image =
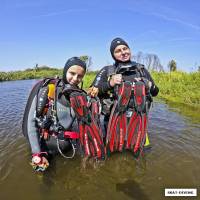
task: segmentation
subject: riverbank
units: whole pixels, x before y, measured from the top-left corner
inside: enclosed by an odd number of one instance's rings
[[[18,71],[4,72],[0,72],[0,82],[2,81],[19,80],[39,79],[46,77],[55,77],[56,75],[60,77],[61,77],[62,73],[62,69],[50,68],[41,68],[37,69],[29,69],[22,71]]]
[[[159,98],[172,102],[190,105],[191,106],[200,108],[200,89],[199,91],[200,85],[200,73],[198,72],[194,73],[176,72],[167,73],[159,72],[151,72],[152,76],[155,82],[158,86],[160,90],[158,97]],[[88,88],[91,83],[92,80],[94,80],[95,74],[87,74],[85,78],[85,83],[83,87]]]
[[[152,76],[158,86],[160,90],[158,97],[168,101],[173,102],[185,104],[195,107],[200,107],[200,73],[198,72],[191,73],[181,72],[173,72],[169,73],[159,72],[151,72]],[[62,77],[62,69],[50,68],[46,69],[30,69],[23,71],[7,72],[0,72],[0,81],[16,80],[35,79],[39,79],[45,77],[53,77],[57,76]],[[94,79],[97,72],[88,72],[84,78],[84,83],[83,88],[88,89]]]
[[[161,73],[153,72],[152,75],[156,83],[159,87],[160,91],[158,97],[166,100],[172,102],[180,103],[185,104],[196,107],[200,107],[200,92],[199,87],[200,89],[200,74],[199,72],[195,72],[191,73],[181,72]]]

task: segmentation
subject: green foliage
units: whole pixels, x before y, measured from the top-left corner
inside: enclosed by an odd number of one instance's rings
[[[159,72],[152,71],[151,74],[156,84],[159,88],[159,93],[158,98],[161,98],[174,102],[186,104],[193,106],[200,106],[200,73],[196,72],[197,73],[193,73],[177,72],[179,71],[169,73]],[[92,83],[97,73],[98,72],[88,72],[84,78],[84,82],[83,87],[86,89],[88,89]]]
[[[176,71],[177,69],[177,64],[175,60],[171,60],[168,65],[168,66],[171,72],[172,71]]]
[[[87,61],[89,57],[90,56],[84,55],[79,57],[82,61],[87,62]]]
[[[168,73],[162,72],[158,72],[152,71],[151,73],[153,78],[155,82],[158,86],[160,90],[158,98],[162,98],[170,101],[179,103],[188,104],[194,106],[200,106],[200,73],[198,72],[189,73],[181,72],[177,71]],[[0,81],[16,80],[29,79],[38,79],[46,77],[54,77],[57,75],[62,78],[62,69],[56,69],[52,68],[47,70],[40,70],[28,69],[24,71],[8,72],[0,72]],[[85,76],[83,80],[83,88],[87,90],[92,83],[98,71],[94,72],[88,72]]]
[[[197,72],[193,73],[178,72],[164,73],[160,73],[152,72],[152,75],[154,79],[160,90],[158,97],[160,97],[170,101],[182,103],[187,104],[194,106],[200,106],[200,89],[199,91],[200,85],[200,73]]]
[[[44,68],[37,68],[37,70],[33,69],[27,69],[24,71],[6,72],[0,72],[0,81],[18,80],[33,79],[38,79],[46,77],[53,77],[57,75],[61,77],[62,73],[62,70],[54,68],[48,68],[48,70],[45,66]]]
[[[82,56],[79,57],[79,58],[86,63],[86,71],[89,72],[90,70],[90,68],[92,64],[92,58],[90,56],[84,55]]]
[[[88,89],[92,83],[97,73],[98,72],[92,71],[94,72],[90,72],[86,73],[86,74],[83,80],[83,87],[84,89]]]
[[[51,68],[47,66],[43,65],[45,66],[41,66],[37,68],[37,71],[41,71],[46,70],[47,71],[58,70],[55,68]]]

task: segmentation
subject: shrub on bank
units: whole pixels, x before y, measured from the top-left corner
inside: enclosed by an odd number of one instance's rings
[[[151,72],[153,78],[158,86],[160,90],[158,98],[162,98],[170,101],[189,104],[193,106],[200,106],[200,73],[198,72],[191,73],[181,72],[169,72],[168,73],[162,72]],[[33,79],[40,79],[46,77],[54,77],[57,75],[62,78],[62,69],[57,69],[53,68],[47,70],[43,69],[37,70],[31,69],[23,71],[9,72],[0,72],[0,81],[16,80]],[[98,72],[87,72],[87,73],[83,80],[83,88],[89,88],[93,81],[97,73]]]
[[[184,72],[180,72],[162,73],[153,72],[152,75],[154,79],[160,90],[159,95],[159,97],[163,98],[167,100],[176,102],[189,104],[195,106],[200,105],[200,92],[199,87],[200,89],[200,73],[198,72],[188,73]]]

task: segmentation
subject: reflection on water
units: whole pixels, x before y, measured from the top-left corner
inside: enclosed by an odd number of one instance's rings
[[[33,172],[29,164],[30,158],[30,150],[28,144],[22,134],[21,127],[23,112],[30,90],[37,81],[34,80],[14,81],[0,83],[0,177],[0,199],[20,199],[24,200],[28,198],[29,200],[58,199],[114,199],[119,200],[123,199],[127,200],[132,199],[151,200],[164,199],[164,189],[168,187],[173,187],[196,188],[200,189],[199,185],[200,179],[199,169],[200,161],[200,141],[199,137],[200,129],[200,124],[199,115],[190,108],[184,106],[167,104],[160,102],[155,102],[154,106],[150,114],[149,133],[150,141],[152,148],[146,152],[142,158],[138,160],[134,160],[130,152],[117,153],[108,158],[105,162],[96,163],[88,162],[85,169],[82,166],[82,159],[77,155],[73,160],[67,160],[61,157],[55,157],[46,173],[42,174],[37,174]]]
[[[116,186],[116,191],[120,191],[128,195],[132,199],[136,199],[149,200],[149,198],[140,187],[139,184],[138,184],[133,180],[128,180],[123,183],[117,183]]]
[[[184,116],[189,118],[186,120],[192,121],[194,123],[198,123],[199,125],[200,121],[200,107],[195,107],[191,105],[180,103],[170,102],[170,101],[168,102],[167,100],[167,104],[168,104],[170,108],[169,109],[175,112],[179,113]]]

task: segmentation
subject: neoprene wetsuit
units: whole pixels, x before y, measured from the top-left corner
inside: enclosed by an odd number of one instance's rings
[[[134,78],[139,78],[143,77],[152,82],[152,85],[150,89],[150,92],[152,96],[157,96],[158,92],[159,92],[159,88],[155,85],[154,81],[151,76],[147,69],[144,66],[144,65],[134,62],[129,62],[127,63],[115,63],[114,65],[108,66],[103,67],[96,76],[95,80],[93,81],[92,86],[99,88],[99,96],[103,98],[104,98],[108,91],[113,91],[113,87],[110,84],[109,79],[112,74],[119,73],[120,75],[120,69],[122,69],[121,72],[122,70],[123,79],[126,81],[133,81]],[[127,66],[127,72],[126,69],[126,65]],[[128,70],[129,66],[130,68],[130,70]],[[131,64],[131,68],[130,66]]]

